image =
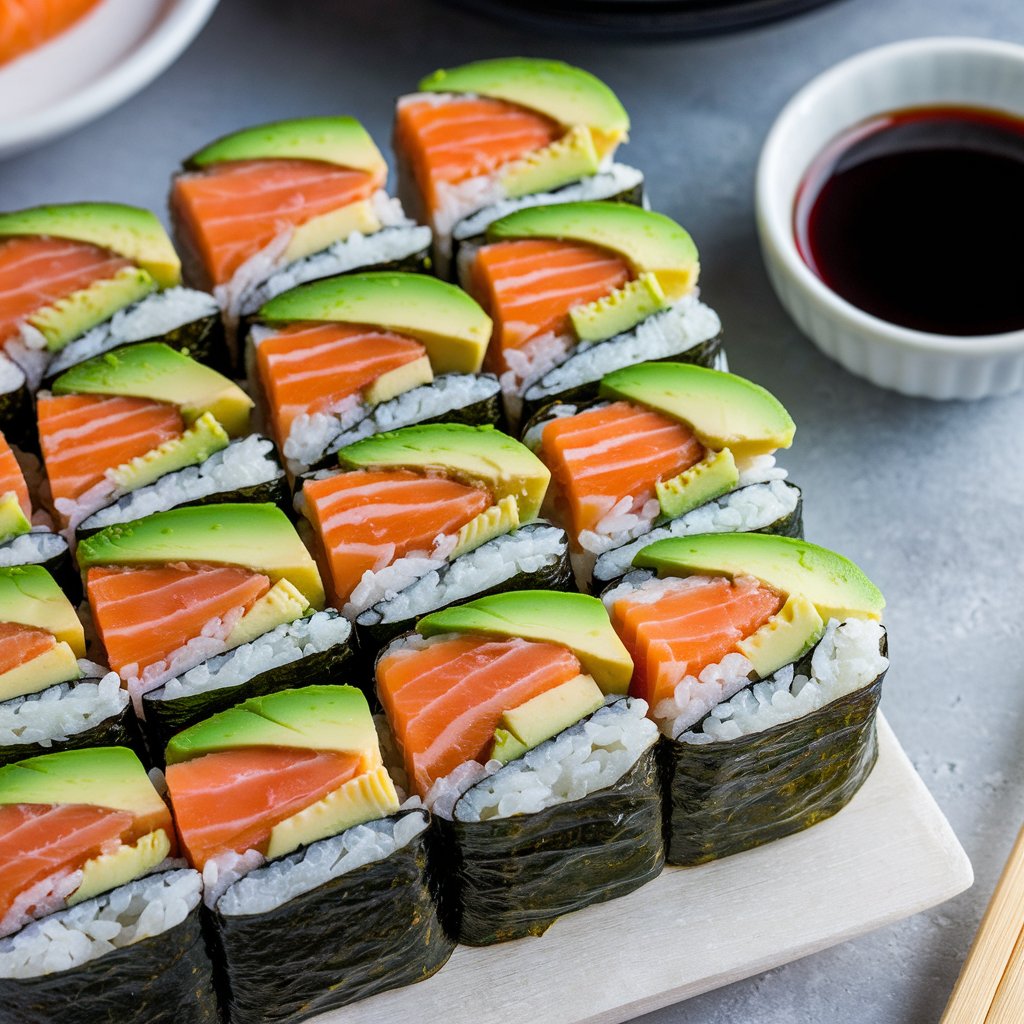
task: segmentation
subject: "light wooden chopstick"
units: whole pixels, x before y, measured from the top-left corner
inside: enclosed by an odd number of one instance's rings
[[[1024,1019],[1024,830],[1022,828],[979,927],[977,935],[962,969],[940,1024],[1020,1024]]]

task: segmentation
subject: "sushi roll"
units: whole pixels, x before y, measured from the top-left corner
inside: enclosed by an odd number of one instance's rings
[[[576,203],[528,208],[489,224],[484,244],[462,247],[459,274],[463,285],[494,318],[494,332],[486,366],[500,377],[511,421],[519,421],[553,400],[578,400],[593,397],[603,375],[643,360],[671,360],[713,366],[720,346],[720,318],[697,298],[698,253],[688,233],[672,220],[654,212],[619,203]]]
[[[364,694],[348,685],[320,685],[255,698],[197,724],[174,737],[166,749],[166,777],[182,845],[191,864],[203,873],[206,903],[212,914],[220,982],[230,1019],[251,1024],[292,1024],[373,994],[428,978],[446,962],[454,946],[439,924],[428,877],[425,845],[429,816],[421,807],[402,810],[393,780],[382,762],[375,726]]]
[[[255,393],[260,394],[279,449],[293,474],[337,463],[338,449],[375,433],[422,422],[499,423],[501,415],[500,389],[496,377],[479,374],[490,335],[491,321],[471,298],[454,286],[423,274],[380,272],[338,277],[302,286],[263,305],[249,336],[248,360]]]
[[[499,58],[434,72],[419,83],[419,91],[398,100],[394,138],[400,178],[400,195],[410,211],[433,228],[438,272],[446,278],[451,260],[463,243],[480,238],[493,220],[520,208],[559,202],[618,199],[639,204],[643,199],[643,175],[638,169],[613,161],[616,148],[627,139],[630,118],[609,87],[588,72],[558,61],[530,58]]]
[[[17,455],[0,431],[0,568],[11,568],[24,565],[40,566],[50,572],[77,601],[80,594],[80,585],[72,565],[68,543],[64,538],[50,529],[48,517],[33,510],[31,496],[25,473]],[[21,458],[29,462],[35,462],[34,458],[23,453]]]
[[[317,568],[285,514],[276,506],[264,504],[223,504],[185,507],[157,513],[127,525],[107,528],[81,541],[77,553],[94,625],[111,668],[119,674],[142,716],[156,711],[175,725],[203,716],[230,689],[234,700],[269,689],[298,684],[319,659],[343,656],[349,629],[323,614],[324,593]],[[142,702],[143,695],[164,686],[163,701]],[[229,652],[237,652],[235,658],[221,659]]]
[[[532,587],[573,588],[565,531],[537,519],[550,477],[548,470],[525,446],[489,426],[437,424],[409,427],[359,441],[339,452],[340,470],[314,474],[305,481],[296,504],[305,519],[333,605],[355,620],[362,645],[370,654],[428,612],[493,591]]]
[[[39,207],[0,214],[0,291],[5,297],[0,313],[0,347],[25,376],[29,390],[87,359],[129,343],[162,340],[206,363],[223,364],[225,351],[215,303],[210,295],[180,287],[180,261],[162,225],[151,212],[135,207],[109,203],[79,203]],[[0,372],[0,389],[9,376],[14,386],[14,373]]]
[[[335,275],[373,267],[423,270],[430,250],[431,232],[406,216],[399,201],[386,193],[387,163],[360,122],[350,117],[320,117],[284,121],[245,129],[215,141],[188,158],[171,186],[170,209],[175,238],[183,255],[186,280],[214,293],[230,329],[273,297],[300,284]]]
[[[464,944],[483,945],[543,933],[560,915],[631,892],[656,876],[663,866],[662,795],[656,758],[657,728],[646,716],[647,704],[626,696],[633,665],[598,599],[578,594],[522,591],[491,596],[425,616],[414,633],[395,639],[376,662],[377,689],[410,787],[434,813],[438,835],[438,862],[446,866],[442,904],[447,928]]]
[[[58,521],[70,537],[77,531],[82,535],[177,506],[222,500],[283,501],[288,487],[271,441],[248,433],[252,400],[231,380],[162,343],[135,344],[82,363],[56,379],[50,391],[39,393],[37,404],[40,439],[51,503]]]
[[[133,736],[127,697],[115,674],[87,660],[84,629],[71,603],[51,575],[39,565],[0,569],[0,765],[52,749],[131,742]]]
[[[549,500],[554,521],[564,524],[572,541],[577,576],[585,589],[600,590],[630,570],[637,551],[656,540],[699,533],[754,531],[801,536],[801,492],[786,481],[786,471],[775,464],[774,451],[790,446],[796,427],[783,406],[766,390],[739,376],[684,363],[641,363],[607,375],[601,382],[598,400],[587,404],[555,403],[542,410],[529,425],[523,438],[553,472]]]
[[[633,559],[639,569],[603,595],[612,620],[637,666],[629,692],[646,701],[665,738],[670,802],[668,861],[673,864],[696,865],[751,848],[806,828],[842,810],[868,776],[877,758],[875,718],[888,661],[886,631],[879,620],[885,603],[881,593],[853,563],[831,551],[795,538],[764,534],[738,533],[672,538],[651,543]]]
[[[169,810],[134,753],[124,747],[110,746],[48,754],[0,767],[0,1004],[8,1024],[33,1024],[66,1019],[69,1012],[85,1021],[114,1021],[130,1024],[214,1024],[221,1020],[213,991],[213,978],[200,924],[202,883],[200,874],[174,859],[177,839]]]

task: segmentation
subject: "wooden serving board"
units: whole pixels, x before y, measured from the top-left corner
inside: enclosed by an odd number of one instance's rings
[[[478,1024],[482,1021],[539,1022],[546,1024],[614,1024],[819,951],[947,900],[970,886],[974,875],[966,854],[886,722],[879,717],[880,759],[867,782],[842,813],[806,831],[749,852],[696,868],[667,868],[660,877],[632,895],[564,917],[543,936],[485,948],[458,947],[449,963],[433,978],[315,1018],[315,1024],[420,1024]],[[620,956],[629,949],[655,951],[653,956]]]

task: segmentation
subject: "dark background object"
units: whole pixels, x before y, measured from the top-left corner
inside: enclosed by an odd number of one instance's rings
[[[466,9],[531,30],[616,39],[664,40],[671,37],[702,36],[738,30],[793,16],[837,0],[441,0],[441,2]]]

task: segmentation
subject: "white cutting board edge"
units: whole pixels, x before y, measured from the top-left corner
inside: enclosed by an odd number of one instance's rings
[[[479,1024],[496,1021],[548,1024],[614,1024],[785,964],[927,909],[966,890],[974,881],[970,860],[883,717],[878,716],[879,759],[870,777],[845,810],[808,830],[754,850],[695,868],[666,868],[660,877],[631,895],[561,918],[544,936],[483,948],[458,947],[448,964],[432,978],[314,1018],[313,1024],[417,1024],[437,1020],[445,1024]]]

